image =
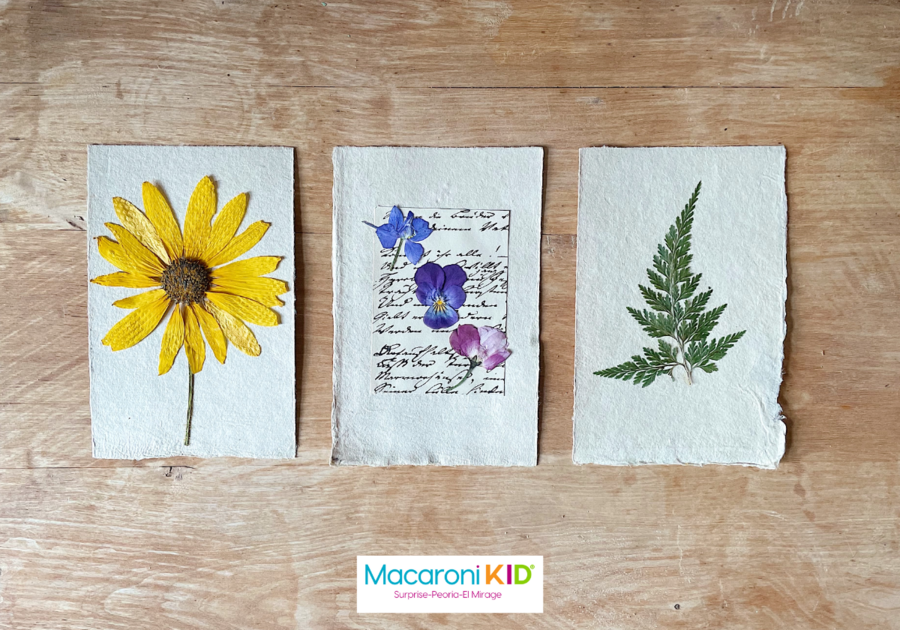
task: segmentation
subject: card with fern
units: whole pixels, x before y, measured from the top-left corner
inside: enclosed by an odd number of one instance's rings
[[[783,147],[674,147],[628,148],[600,147],[581,150],[577,233],[574,428],[574,462],[616,465],[655,464],[735,464],[774,468],[784,453],[785,427],[779,402],[786,329],[787,200],[784,177],[786,153]]]
[[[691,232],[702,183],[698,182],[688,202],[666,234],[663,243],[658,245],[651,269],[647,269],[650,287],[639,284],[639,290],[650,310],[627,307],[629,313],[649,336],[658,340],[658,348],[645,347],[642,354],[633,355],[631,360],[612,367],[595,371],[595,375],[627,381],[647,387],[660,376],[667,375],[674,379],[676,370],[683,369],[688,385],[692,384],[695,368],[710,374],[718,370],[717,364],[745,334],[744,330],[717,338],[709,338],[728,304],[707,308],[714,290],[708,289],[698,293],[702,274],[691,272]]]

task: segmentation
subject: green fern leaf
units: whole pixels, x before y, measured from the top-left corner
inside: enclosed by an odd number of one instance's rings
[[[613,367],[595,372],[596,375],[627,381],[631,380],[635,383],[646,387],[654,382],[656,378],[664,374],[669,373],[678,365],[675,350],[672,346],[664,341],[660,340],[658,350],[650,348],[643,348],[644,355],[633,355],[632,360]]]
[[[631,360],[594,373],[601,376],[627,381],[647,387],[663,374],[673,377],[676,369],[682,366],[691,384],[693,369],[698,368],[707,374],[719,371],[716,363],[725,357],[727,353],[745,335],[744,331],[709,340],[711,334],[728,304],[705,310],[713,293],[711,288],[698,293],[702,274],[693,274],[690,267],[693,261],[691,250],[694,215],[702,183],[697,184],[688,202],[665,234],[653,257],[652,269],[646,270],[650,286],[638,285],[641,294],[650,310],[627,307],[627,311],[650,337],[658,339],[658,349],[643,348],[643,355],[633,355]]]
[[[669,296],[652,290],[642,285],[639,285],[639,289],[646,302],[653,310],[661,312],[670,312],[672,308],[672,298]]]

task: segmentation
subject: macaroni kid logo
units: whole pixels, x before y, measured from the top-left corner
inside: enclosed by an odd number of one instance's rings
[[[539,556],[489,557],[459,556],[358,556],[357,561],[357,612],[405,612],[412,613],[489,612],[498,613],[521,612],[543,612],[543,558]]]

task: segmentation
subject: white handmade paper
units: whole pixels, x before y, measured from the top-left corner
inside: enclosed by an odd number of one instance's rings
[[[451,329],[432,330],[423,323],[423,315],[427,307],[415,299],[415,266],[402,257],[393,263],[395,252],[382,248],[377,239],[373,239],[375,250],[372,349],[372,391],[376,393],[411,393],[450,394],[447,390],[462,379],[470,363],[450,347],[448,340]],[[423,258],[440,264],[458,264],[467,274],[466,290],[467,300],[462,309],[464,323],[506,330],[507,305],[509,210],[425,209],[406,207],[430,223],[433,233],[423,244],[425,251]],[[478,394],[505,395],[505,362],[491,371],[478,370],[463,383],[459,393],[466,395]],[[378,207],[374,224],[386,223],[391,208]]]
[[[88,304],[91,412],[94,457],[136,459],[177,455],[273,458],[294,457],[296,448],[294,321],[293,149],[287,148],[235,147],[93,146],[88,151],[88,278],[119,271],[99,255],[95,238],[109,233],[104,222],[119,223],[111,199],[122,196],[143,210],[142,183],[149,180],[163,190],[182,228],[190,195],[203,176],[211,176],[216,185],[219,212],[227,201],[244,192],[249,194],[248,210],[237,233],[259,219],[272,224],[260,242],[237,260],[258,256],[283,256],[278,269],[267,276],[286,281],[291,291],[280,296],[286,305],[274,308],[281,320],[278,326],[266,327],[249,324],[261,347],[261,356],[249,357],[229,343],[225,364],[218,363],[208,345],[203,370],[195,375],[194,402],[190,446],[184,446],[189,370],[183,348],[168,374],[158,375],[161,342],[168,315],[152,333],[133,347],[114,352],[100,343],[111,327],[129,312],[112,306],[113,301],[148,290],[89,285]]]
[[[532,465],[536,464],[539,357],[539,324],[540,230],[543,151],[539,148],[453,148],[339,147],[334,150],[334,390],[332,463],[342,465],[438,464],[443,465]],[[506,332],[511,356],[490,373],[479,367],[459,388],[451,389],[465,374],[468,360],[452,351],[448,341],[455,326],[437,331],[422,324],[426,307],[415,298],[415,271],[427,262],[443,265],[457,264],[466,270],[466,303],[459,308],[459,324],[494,327]],[[383,225],[393,206],[427,220],[435,231],[421,243],[425,254],[415,266],[400,253],[394,270],[389,269],[396,252],[381,246],[371,225]]]
[[[785,327],[787,207],[784,182],[785,150],[781,147],[667,148],[602,148],[581,149],[580,158],[575,350],[574,461],[580,464],[737,464],[776,468],[785,448],[785,428],[777,398],[781,383]],[[666,236],[702,180],[693,216],[688,262],[691,274],[703,274],[693,293],[682,284],[654,286],[647,272],[667,271],[664,255],[668,256]],[[712,362],[691,332],[685,306],[711,288],[706,311],[725,305],[706,342],[740,337],[721,358]],[[679,303],[673,319],[683,318],[679,334],[685,351],[673,337],[653,338],[626,308],[631,307],[639,315],[666,316],[667,303],[651,307],[640,286]],[[595,374],[632,362],[634,356],[668,367],[645,387],[632,382]],[[652,356],[668,347],[680,363]]]

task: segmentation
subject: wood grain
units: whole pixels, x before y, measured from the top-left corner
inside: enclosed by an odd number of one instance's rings
[[[900,6],[893,2],[597,3],[492,2],[252,3],[18,2],[0,2],[0,392],[0,628],[488,628],[900,628],[900,462],[898,456],[900,321],[896,318],[900,209]],[[575,467],[571,462],[571,430],[578,147],[595,146],[774,144],[787,146],[789,213],[789,322],[782,403],[789,420],[789,450],[777,472],[720,467]],[[536,469],[350,469],[329,467],[331,380],[331,149],[340,144],[543,146],[547,149],[542,255],[542,369],[539,465]],[[169,459],[134,462],[91,460],[86,331],[85,145],[94,143],[294,145],[297,157],[299,446],[294,461]],[[544,554],[547,570],[543,616],[358,616],[355,612],[355,555],[370,554]]]
[[[10,57],[0,70],[0,81],[39,83],[75,81],[95,88],[131,78],[147,84],[223,85],[247,88],[277,85],[353,87],[384,85],[397,87],[720,86],[774,86],[797,87],[846,86],[878,87],[899,62],[900,6],[890,1],[801,0],[743,1],[710,3],[701,1],[621,3],[575,0],[564,3],[513,0],[337,2],[289,2],[189,1],[174,7],[164,2],[71,3],[61,0],[10,3],[3,12],[4,52]]]

